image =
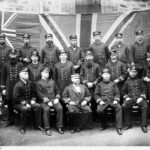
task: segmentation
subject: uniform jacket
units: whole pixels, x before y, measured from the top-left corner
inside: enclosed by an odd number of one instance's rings
[[[15,85],[13,91],[13,96],[14,104],[19,104],[23,101],[26,101],[26,103],[30,104],[31,99],[34,99],[35,101],[35,95],[32,82],[31,81],[27,81],[25,84],[22,80],[19,80]]]
[[[91,50],[94,57],[94,62],[98,64],[103,68],[104,68],[108,60],[109,56],[109,50],[107,46],[103,43],[102,42],[98,43],[94,42],[94,43],[90,45],[90,50]]]
[[[74,69],[72,62],[68,61],[64,64],[63,64],[60,62],[55,65],[54,70],[54,79],[56,82],[56,83],[60,90],[61,95],[66,86],[68,86],[71,82],[71,74],[73,74],[75,72]]]
[[[40,63],[36,64],[30,63],[27,67],[29,71],[29,79],[34,83],[39,80],[41,79],[41,71],[43,67],[43,64]]]
[[[76,105],[80,105],[82,102],[82,101],[86,100],[88,102],[91,100],[91,96],[89,92],[89,91],[85,85],[80,84],[80,93],[77,92],[73,84],[70,84],[70,85],[66,87],[63,93],[63,99],[65,103],[67,103],[71,101],[74,101]]]
[[[5,44],[6,45],[1,46],[0,44],[0,72],[1,74],[1,70],[5,62],[6,63],[8,61],[10,52],[11,52],[12,48]]]
[[[145,41],[144,41],[140,44],[136,41],[131,47],[131,51],[133,59],[134,62],[136,67],[140,69],[144,68],[144,67],[146,64],[146,52],[149,51],[149,46],[147,42]]]
[[[86,61],[83,65],[82,63],[80,74],[81,80],[83,84],[87,84],[89,82],[95,82],[95,86],[101,78],[101,70],[99,65],[93,62],[91,67],[90,68],[88,67]]]
[[[39,98],[41,102],[43,102],[43,98],[46,97],[50,100],[49,101],[53,102],[55,98],[60,98],[60,92],[58,88],[55,83],[55,81],[51,80],[48,79],[47,81],[43,79],[39,80],[36,84],[36,89],[38,97]]]
[[[18,82],[19,78],[19,71],[22,67],[22,64],[19,62],[15,63],[17,64],[12,64],[10,61],[6,63],[3,66],[2,70],[1,83],[1,87],[3,91],[5,88],[6,92],[6,96],[7,100],[12,100],[13,96],[13,89],[16,83]]]
[[[146,87],[143,82],[142,79],[134,78],[135,79],[129,78],[125,81],[125,82],[122,89],[123,98],[126,99],[128,97],[135,101],[138,99],[136,98],[143,97],[145,100],[146,98]]]
[[[111,78],[113,82],[115,79],[120,79],[118,80],[122,81],[126,78],[127,74],[126,66],[121,62],[118,60],[116,62],[112,62],[110,59],[109,61],[106,65],[106,67],[110,69],[111,74]]]
[[[72,65],[76,65],[80,66],[82,64],[83,60],[83,52],[81,48],[77,46],[75,47],[75,51],[73,47],[74,46],[71,46],[67,48],[68,61],[69,60],[74,64]]]
[[[49,66],[54,67],[54,65],[58,62],[59,58],[59,48],[57,46],[53,45],[50,47],[47,45],[41,50],[41,63],[45,65],[51,65]]]
[[[26,58],[30,59],[31,57],[32,52],[36,50],[35,48],[29,45],[29,46],[26,47],[26,46],[21,47],[18,51],[17,54],[21,62],[22,62],[27,65],[29,63],[24,62],[23,59]]]
[[[133,63],[133,58],[131,53],[128,47],[122,43],[123,44],[119,44],[117,43],[113,45],[111,49],[114,49],[112,48],[117,49],[117,55],[120,61],[125,64],[128,65],[132,63]]]
[[[94,95],[95,97],[96,102],[99,103],[102,99],[106,104],[107,102],[106,108],[109,104],[113,103],[114,100],[120,101],[120,95],[119,90],[116,84],[110,81],[109,83],[105,83],[103,80],[102,82],[98,83],[96,87]]]

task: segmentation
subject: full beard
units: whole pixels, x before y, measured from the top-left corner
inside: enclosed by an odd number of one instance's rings
[[[53,41],[49,41],[45,42],[47,43],[49,47],[51,47],[53,43]]]
[[[90,68],[92,67],[92,61],[90,60],[91,61],[87,61],[87,67]]]

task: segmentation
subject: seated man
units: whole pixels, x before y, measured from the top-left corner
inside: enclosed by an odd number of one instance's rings
[[[129,77],[124,84],[123,89],[122,87],[122,92],[124,100],[123,105],[122,105],[124,113],[125,127],[124,129],[126,130],[132,127],[130,115],[130,108],[132,108],[132,106],[137,105],[140,107],[141,111],[141,117],[142,119],[141,128],[144,133],[147,133],[148,117],[148,105],[146,101],[146,87],[143,82],[141,78],[140,80],[137,76],[137,71],[135,67],[131,67],[129,73]]]
[[[97,108],[97,112],[99,115],[101,123],[101,126],[100,131],[101,131],[107,128],[106,121],[105,110],[106,110],[108,106],[115,108],[116,114],[116,123],[117,133],[120,135],[122,135],[122,108],[120,104],[119,105],[120,97],[119,91],[117,85],[113,82],[111,80],[110,70],[108,68],[104,68],[102,71],[102,75],[103,79],[99,84],[97,84],[94,95],[95,95],[95,99],[98,105]]]
[[[59,92],[58,88],[55,83],[56,82],[51,79],[49,79],[49,69],[47,68],[43,68],[41,71],[41,80],[39,80],[36,84],[36,88],[37,94],[40,100],[40,102],[43,112],[44,125],[46,133],[46,135],[51,136],[50,123],[50,110],[52,106],[56,111],[57,115],[57,128],[59,133],[62,134],[64,133],[62,129],[63,127],[63,109],[59,101],[60,97],[60,90]]]
[[[27,80],[29,79],[28,70],[27,68],[22,68],[19,73],[20,80],[16,83],[14,87],[13,92],[14,108],[20,112],[20,131],[23,135],[24,134],[26,133],[26,129],[27,117],[28,112],[33,111],[35,114],[35,127],[39,129],[41,129],[41,109],[40,104],[36,103],[36,100],[35,95],[31,81]]]
[[[84,124],[85,125],[89,120],[90,122],[91,116],[91,109],[88,104],[89,103],[91,99],[91,95],[90,95],[89,91],[85,85],[80,84],[80,78],[79,74],[74,74],[72,75],[71,76],[71,80],[73,83],[66,87],[63,93],[63,99],[66,104],[67,104],[67,109],[68,107],[70,121],[72,125],[72,131],[70,132],[74,133],[75,131],[80,132],[80,126]]]

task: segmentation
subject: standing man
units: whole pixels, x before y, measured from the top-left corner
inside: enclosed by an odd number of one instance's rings
[[[69,60],[73,63],[74,67],[76,73],[80,73],[80,68],[83,61],[83,52],[81,48],[77,46],[77,36],[75,35],[70,35],[70,38],[69,36],[71,45],[72,46],[68,47],[67,52],[68,56],[68,60]]]
[[[69,112],[69,116],[72,126],[72,131],[70,132],[74,133],[75,131],[80,132],[80,128],[85,126],[88,122],[90,122],[91,117],[91,113],[92,113],[91,109],[89,105],[90,99],[91,101],[91,96],[89,92],[89,91],[85,85],[81,84],[80,83],[80,78],[79,74],[74,74],[72,75],[71,76],[72,84],[66,87],[63,93],[63,99],[65,103],[67,106]]]
[[[19,71],[22,67],[22,64],[21,63],[17,61],[17,52],[16,50],[12,50],[9,55],[9,61],[3,65],[2,72],[1,80],[1,84],[3,88],[2,89],[2,94],[5,95],[6,95],[6,102],[8,106],[8,119],[7,126],[13,124],[14,120],[13,121],[14,117],[13,100],[13,89],[16,83],[18,82],[19,78]]]
[[[20,80],[16,83],[14,87],[13,92],[14,108],[19,111],[20,115],[20,133],[25,135],[26,131],[27,115],[32,111],[33,111],[35,118],[35,122],[34,121],[35,127],[35,128],[40,129],[41,129],[41,110],[40,103],[39,105],[36,101],[34,90],[31,81],[29,81],[28,69],[26,68],[22,68],[19,73]],[[33,119],[34,119],[34,118],[30,118]]]
[[[137,78],[137,71],[135,67],[131,67],[129,73],[129,77],[126,81],[122,89],[122,90],[124,101],[123,105],[122,105],[124,113],[125,126],[124,130],[127,130],[132,127],[130,113],[130,108],[135,105],[138,105],[141,110],[141,128],[144,133],[147,133],[148,119],[148,105],[146,99],[146,87],[143,82],[142,79]]]
[[[146,65],[146,54],[148,50],[149,52],[148,47],[149,49],[149,45],[146,41],[145,42],[143,38],[144,32],[141,30],[137,31],[135,33],[135,41],[133,45],[131,47],[131,51],[133,58],[133,59],[135,66],[138,70],[138,77],[141,78],[142,78],[144,68]]]
[[[104,68],[108,60],[109,56],[109,51],[108,46],[101,42],[101,33],[100,31],[97,31],[93,32],[94,43],[90,45],[90,49],[92,52],[94,58],[94,62],[100,65],[100,67]]]
[[[72,62],[68,61],[67,59],[67,55],[65,51],[64,50],[60,51],[60,56],[59,54],[60,62],[55,65],[54,70],[54,79],[56,82],[56,83],[60,90],[60,95],[62,95],[63,91],[67,85],[68,86],[71,82],[71,74],[75,73],[74,72],[74,68]]]
[[[89,90],[92,97],[91,98],[91,105],[92,113],[93,117],[92,117],[95,121],[96,119],[96,111],[97,105],[94,99],[94,94],[95,88],[97,84],[101,79],[101,69],[99,65],[93,62],[93,56],[91,52],[92,51],[86,51],[86,55],[85,60],[81,67],[80,75],[81,77],[81,82],[85,85],[86,85]]]
[[[24,34],[23,37],[24,46],[22,47],[18,50],[18,54],[19,60],[23,63],[25,67],[31,62],[31,58],[30,60],[32,52],[36,50],[35,48],[30,45],[30,39],[31,35],[27,34]]]
[[[45,35],[46,45],[43,49],[42,47],[41,54],[41,63],[45,65],[44,66],[50,67],[48,66],[50,66],[53,70],[55,65],[59,60],[59,48],[55,45],[54,44],[53,39],[53,35],[49,33]]]
[[[36,89],[40,102],[43,112],[44,127],[46,132],[46,135],[51,136],[50,123],[50,109],[53,107],[55,110],[57,114],[56,116],[57,128],[59,133],[62,134],[64,133],[62,129],[63,127],[63,109],[59,101],[60,99],[60,92],[54,81],[51,79],[49,79],[49,69],[47,68],[43,68],[41,71],[41,80],[38,81],[36,85]]]
[[[115,109],[116,115],[116,125],[117,133],[120,135],[122,135],[122,108],[120,104],[120,94],[118,88],[115,83],[111,81],[111,77],[110,70],[108,68],[104,68],[102,71],[102,75],[103,79],[96,87],[95,92],[95,99],[98,105],[97,108],[97,112],[99,115],[101,123],[101,126],[100,131],[105,130],[107,126],[106,119],[107,121],[105,111],[109,106]]]
[[[133,65],[133,60],[132,55],[129,49],[123,42],[123,34],[122,33],[118,33],[116,34],[115,35],[115,42],[113,46],[112,45],[111,49],[116,49],[117,51],[117,56],[121,62],[125,64],[125,65],[129,67],[132,63]]]

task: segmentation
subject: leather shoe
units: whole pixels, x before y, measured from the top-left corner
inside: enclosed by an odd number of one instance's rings
[[[20,132],[21,134],[25,134],[26,132],[26,130],[22,128],[21,127]]]
[[[132,127],[128,126],[126,126],[122,129],[127,130],[131,128]]]
[[[144,133],[147,133],[147,128],[144,126],[141,127],[141,128]]]
[[[47,136],[51,136],[52,134],[51,135],[51,130],[46,130],[46,134]]]
[[[75,126],[71,131],[71,133],[75,133],[76,129]]]
[[[37,126],[37,127],[34,128],[38,130],[44,131],[44,130],[41,126]]]
[[[64,130],[63,132],[62,128],[58,128],[58,132],[61,134],[64,134]]]
[[[8,122],[3,126],[6,127],[13,125],[13,122]]]
[[[82,131],[80,129],[80,127],[77,127],[76,131],[78,132]]]
[[[117,129],[117,131],[118,135],[122,135],[122,129],[118,128],[120,129]]]
[[[106,127],[101,127],[100,126],[99,131],[102,131],[106,129]]]

